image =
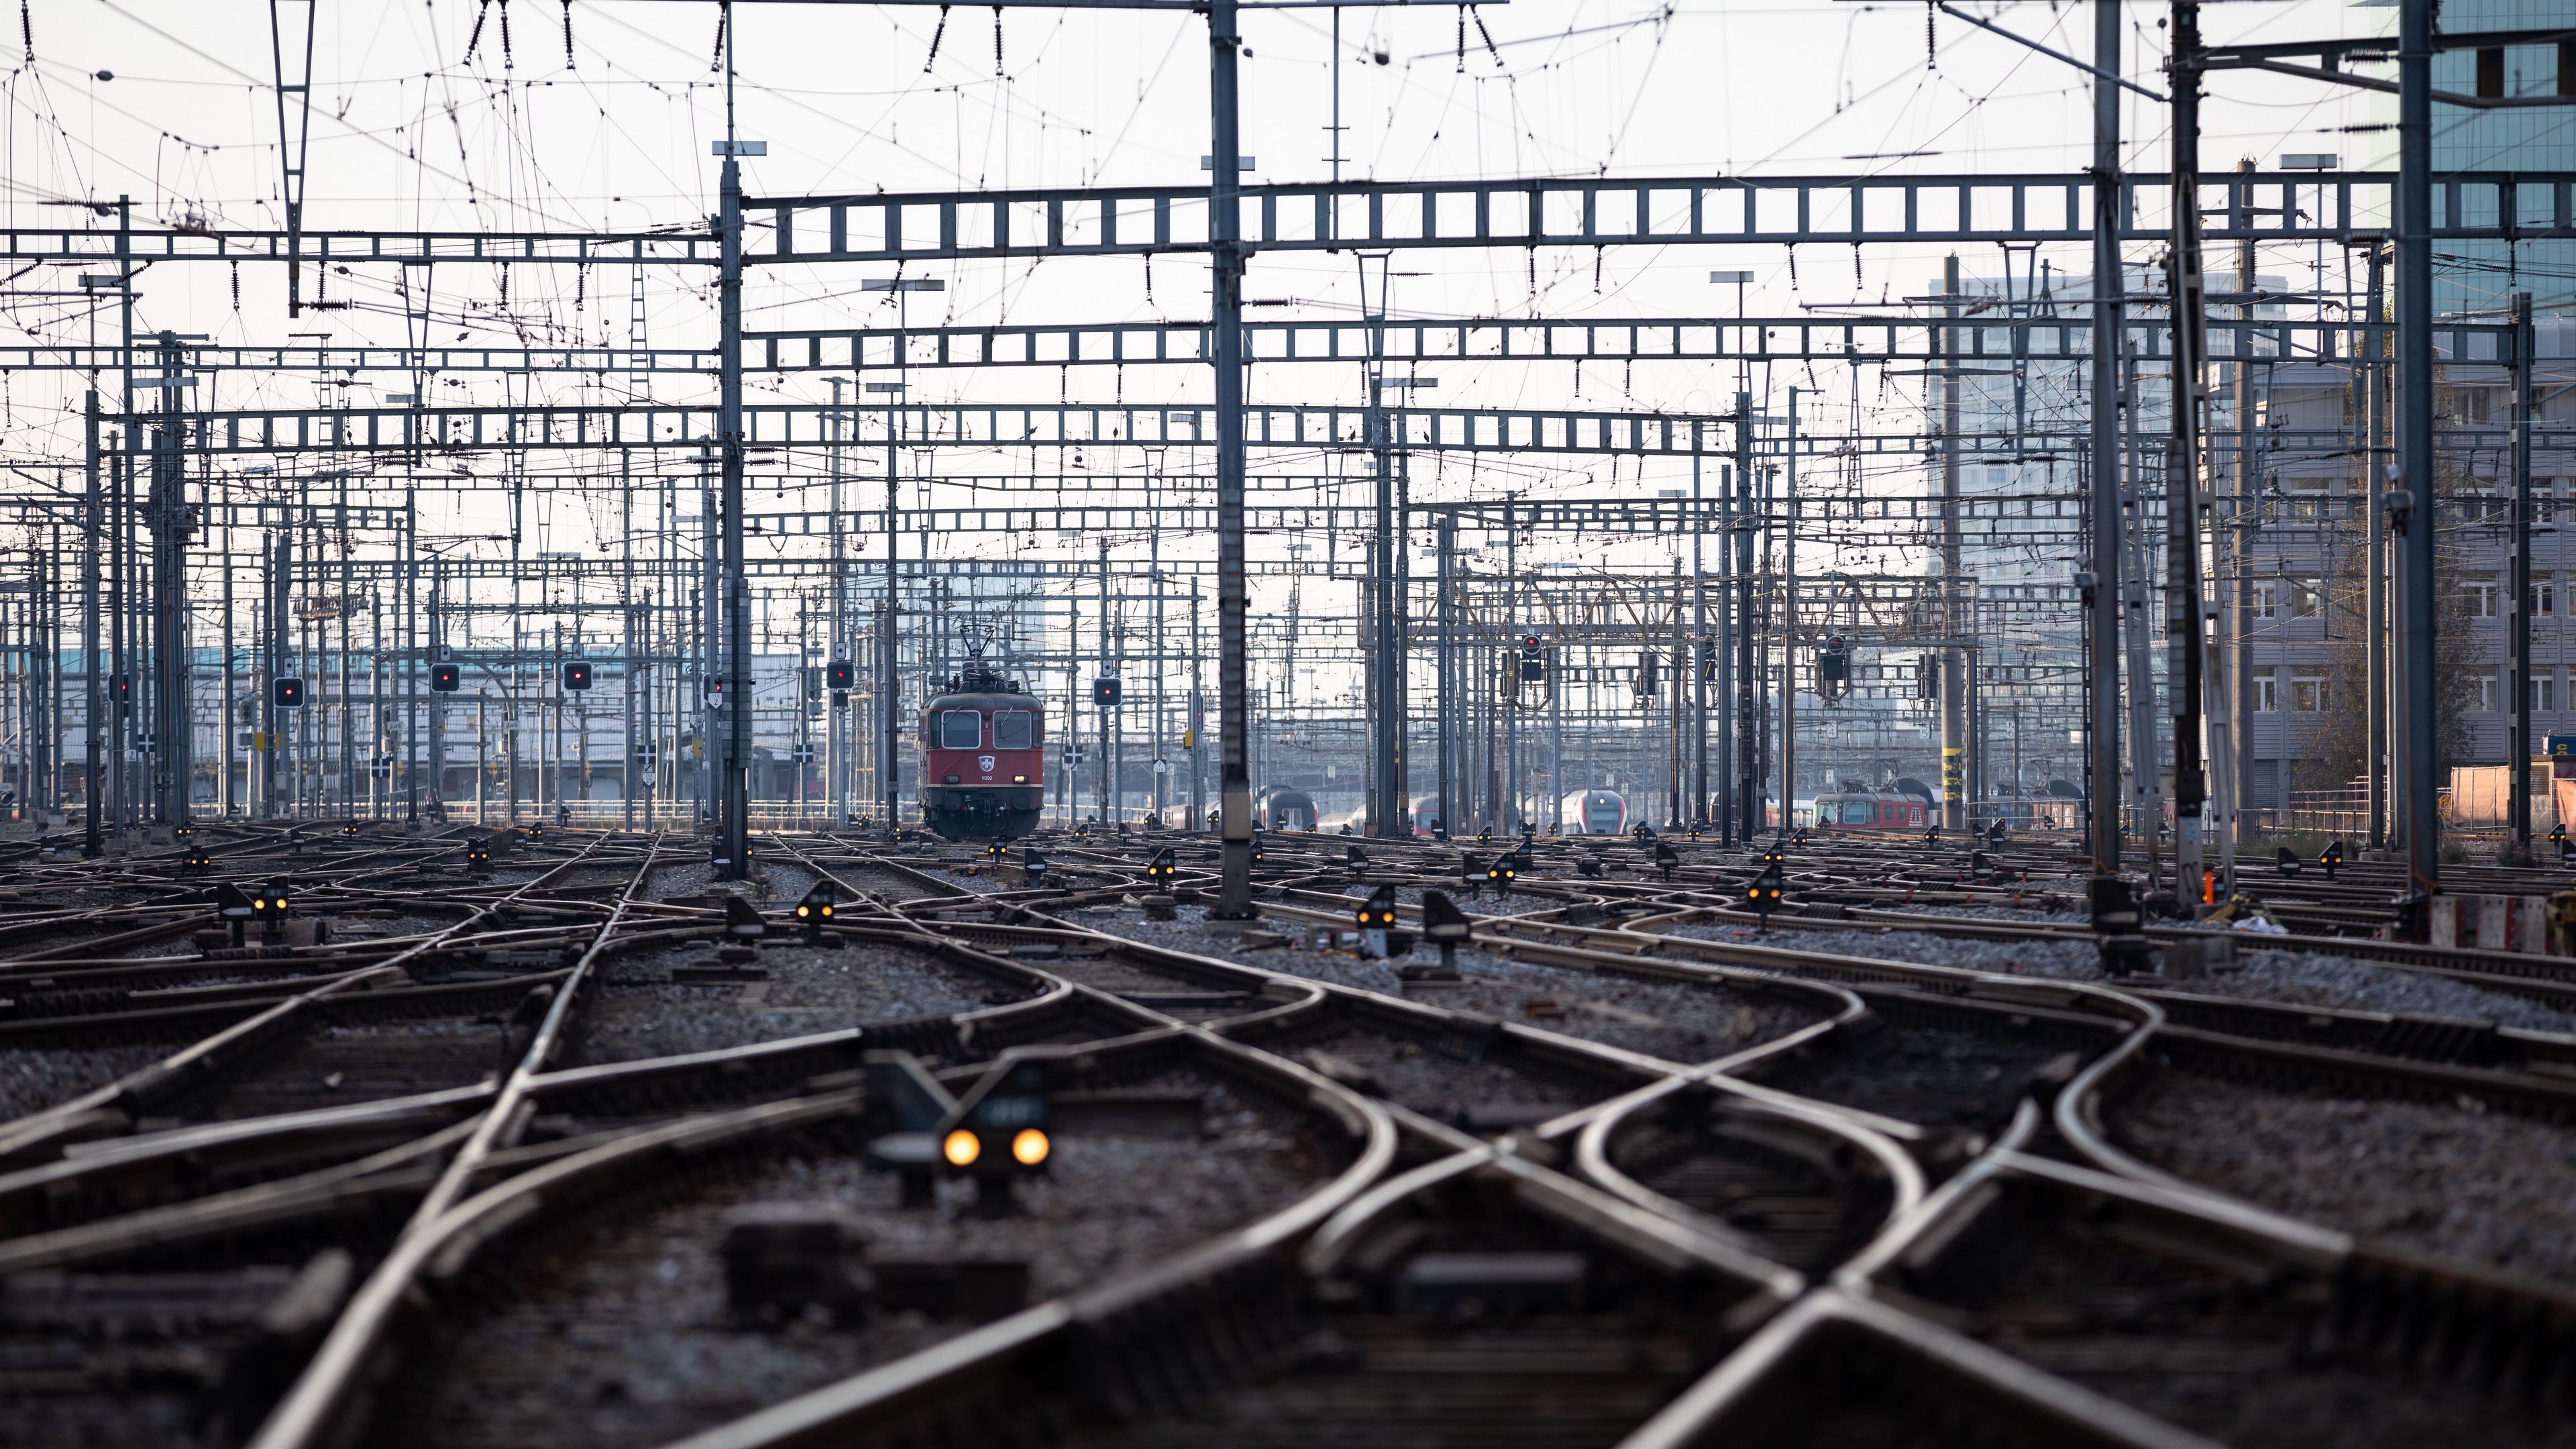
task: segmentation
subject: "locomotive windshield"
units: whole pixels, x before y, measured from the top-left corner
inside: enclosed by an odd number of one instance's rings
[[[994,711],[992,723],[993,747],[997,749],[1025,749],[1038,747],[1035,711],[1006,709]]]
[[[977,749],[982,743],[981,721],[978,712],[971,710],[950,710],[939,713],[939,747],[945,749]]]

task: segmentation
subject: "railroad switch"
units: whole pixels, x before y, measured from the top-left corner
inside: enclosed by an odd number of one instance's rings
[[[838,1322],[849,1322],[863,1310],[875,1284],[862,1258],[868,1239],[856,1216],[836,1207],[809,1204],[753,1204],[728,1213],[722,1244],[730,1307],[744,1321],[779,1321],[819,1310]]]
[[[767,923],[753,906],[739,895],[728,894],[721,897],[726,923],[726,934],[736,942],[745,944],[756,943],[766,936],[768,929]]]
[[[863,1055],[864,1088],[863,1129],[868,1139],[866,1158],[870,1166],[899,1173],[904,1207],[930,1207],[936,1202],[935,1177],[940,1165],[940,1126],[959,1109],[957,1101],[910,1051],[870,1050]]]
[[[1455,966],[1455,954],[1459,945],[1470,938],[1473,922],[1444,892],[1425,890],[1422,901],[1423,935],[1440,949],[1440,964],[1436,969],[1410,966],[1399,969],[1399,976],[1410,980],[1457,980],[1460,976]]]
[[[1583,1254],[1567,1252],[1425,1252],[1406,1262],[1396,1275],[1394,1299],[1397,1312],[1444,1318],[1469,1318],[1536,1313],[1561,1314],[1581,1312],[1585,1306],[1589,1266]]]
[[[2143,934],[2143,911],[2125,878],[2106,874],[2093,877],[2089,889],[2091,924],[2097,935],[2101,965],[2106,976],[2122,976],[2147,970],[2150,948]]]
[[[245,944],[244,932],[247,924],[259,915],[250,897],[229,882],[221,882],[214,887],[213,900],[218,916],[229,928],[231,945],[237,949]]]

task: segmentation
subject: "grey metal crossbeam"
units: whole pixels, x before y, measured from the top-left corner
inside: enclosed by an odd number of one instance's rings
[[[1244,240],[1255,251],[1449,247],[1579,247],[1630,244],[2081,242],[2091,237],[2091,179],[2083,173],[2054,174],[1825,177],[1512,178],[1439,182],[1356,181],[1245,186],[1241,196]],[[748,260],[767,263],[1129,254],[1206,250],[1211,212],[1204,185],[925,193],[746,199]],[[2373,172],[2255,173],[2204,176],[2197,190],[2208,240],[2357,240],[2386,234],[2396,176]],[[2576,173],[2453,173],[2438,197],[2432,233],[2442,240],[2576,235]],[[2165,176],[2124,176],[2118,211],[2124,241],[2166,238],[2173,186]]]
[[[1372,331],[1382,335],[1382,361],[1396,364],[1454,361],[1822,361],[1981,365],[2081,361],[2090,357],[2091,327],[2081,316],[2006,316],[1998,311],[1956,323],[1909,317],[1664,318],[1611,321],[1512,319],[1255,321],[1244,327],[1247,355],[1261,364],[1358,363],[1372,357]],[[746,367],[756,372],[855,372],[992,367],[1208,365],[1213,358],[1207,322],[1168,322],[772,330],[745,333]],[[707,376],[717,364],[712,348],[197,346],[188,354],[191,372],[257,371],[337,378],[374,373],[439,375],[557,373],[602,377],[636,374]],[[2209,327],[2215,357],[2347,363],[2394,330],[2386,323],[2212,318]],[[115,346],[0,346],[0,371],[109,372],[124,362]],[[2448,360],[2506,361],[2513,329],[2502,323],[2450,323],[2435,329],[2436,355]],[[2165,358],[2171,330],[2158,321],[2131,325],[2124,355],[2150,362]],[[853,405],[856,416],[881,417],[882,409]]]
[[[441,455],[491,449],[712,447],[716,407],[642,404],[622,407],[577,405],[485,408],[269,409],[189,414],[187,447],[203,453],[353,453]],[[1399,448],[1429,451],[1705,456],[1723,454],[1732,427],[1715,417],[1637,413],[1411,408],[1390,411]],[[1106,407],[1074,405],[907,404],[894,411],[904,445],[984,448],[1213,447],[1217,441],[1213,407]],[[1363,449],[1368,408],[1253,405],[1243,411],[1248,445],[1269,450]],[[862,409],[803,404],[746,404],[742,410],[749,449],[822,446],[851,439],[850,422]]]
[[[182,414],[186,449],[211,455],[370,454],[389,464],[497,450],[709,448],[714,406],[640,404],[441,408],[291,408]],[[1723,416],[1547,410],[1404,407],[1384,412],[1398,451],[1731,458],[1734,423]],[[1215,411],[1211,406],[1109,407],[1074,404],[906,404],[895,410],[900,446],[913,448],[1038,449],[1214,447]],[[2034,427],[1955,434],[1805,435],[1793,441],[1799,457],[1925,457],[1947,448],[1978,463],[2069,461],[2081,435]],[[1244,409],[1247,443],[1263,450],[1315,453],[1365,450],[1366,407],[1253,404]],[[760,462],[789,449],[811,449],[852,442],[851,421],[862,409],[802,403],[745,405],[746,446]],[[2281,431],[2266,436],[2274,450],[2325,456],[2348,446],[2344,433]],[[2533,430],[2536,449],[2576,446],[2576,428]],[[2496,447],[2492,436],[2451,432],[2441,445],[2471,451]],[[1780,457],[1793,444],[1767,434],[1756,439],[1757,454]],[[156,427],[167,415],[138,413],[130,421]],[[134,451],[148,451],[151,439],[139,427]]]
[[[2084,173],[1901,176],[1536,178],[1418,182],[1282,183],[1241,188],[1245,243],[1255,251],[1369,248],[1596,246],[1632,244],[2079,242],[2091,237],[2090,178]],[[1205,252],[1208,248],[1209,188],[1197,183],[1158,187],[1080,188],[745,199],[747,264]],[[306,260],[323,264],[716,265],[717,234],[705,219],[618,232],[377,230],[303,231],[292,247],[286,230],[0,228],[0,261],[99,264]],[[2377,240],[2387,235],[2395,174],[2353,171],[2204,174],[2198,187],[2206,240]],[[2431,235],[2436,241],[2576,236],[2576,172],[2454,172],[2436,186]],[[2172,185],[2159,175],[2125,176],[2118,210],[2122,240],[2165,240]]]

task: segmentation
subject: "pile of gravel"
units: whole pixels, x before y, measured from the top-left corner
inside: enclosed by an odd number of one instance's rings
[[[1093,1135],[1059,1135],[1048,1175],[1022,1184],[1022,1213],[997,1220],[976,1215],[970,1184],[944,1184],[936,1208],[902,1209],[896,1180],[841,1157],[778,1161],[749,1178],[691,1190],[684,1199],[558,1240],[514,1270],[519,1296],[459,1337],[413,1406],[379,1420],[377,1433],[398,1444],[612,1446],[665,1443],[952,1338],[976,1325],[902,1311],[843,1326],[804,1320],[769,1329],[736,1326],[729,1313],[719,1242],[726,1211],[748,1203],[825,1202],[860,1214],[872,1257],[1026,1261],[1033,1302],[1148,1265],[1227,1229],[1280,1210],[1328,1179],[1330,1171],[1294,1132],[1211,1100],[1227,1130],[1210,1140]]]
[[[1703,940],[1819,952],[1837,956],[2069,979],[2096,979],[2099,975],[2098,952],[2091,942],[1994,942],[1899,930],[1778,928],[1765,932],[1747,926],[1695,923],[1672,927],[1669,933]]]
[[[0,1052],[0,1121],[28,1115],[108,1084],[152,1064],[180,1049],[181,1043],[159,1045],[131,1045],[78,1049],[12,1048]]]
[[[2167,1071],[2114,1113],[2110,1122],[2122,1147],[2176,1175],[2282,1212],[2419,1254],[2576,1288],[2576,1130],[2492,1111],[2472,1101],[2444,1105],[2280,1090]]]
[[[839,1030],[873,1020],[955,1015],[1019,997],[1009,986],[898,948],[853,944],[837,951],[781,943],[761,948],[752,964],[766,971],[766,979],[748,990],[741,984],[673,985],[668,977],[675,966],[715,963],[708,947],[671,947],[612,956],[605,961],[583,1053],[593,1063],[675,1055]]]

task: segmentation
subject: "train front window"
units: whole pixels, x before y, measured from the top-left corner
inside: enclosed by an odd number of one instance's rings
[[[993,748],[998,749],[1030,749],[1038,746],[1036,716],[1033,710],[996,710],[993,715]]]
[[[1842,822],[1847,825],[1864,826],[1876,823],[1876,806],[1874,801],[1844,802],[1842,809]]]
[[[941,711],[939,718],[939,747],[945,749],[977,749],[982,743],[981,717],[978,712],[970,710]]]

